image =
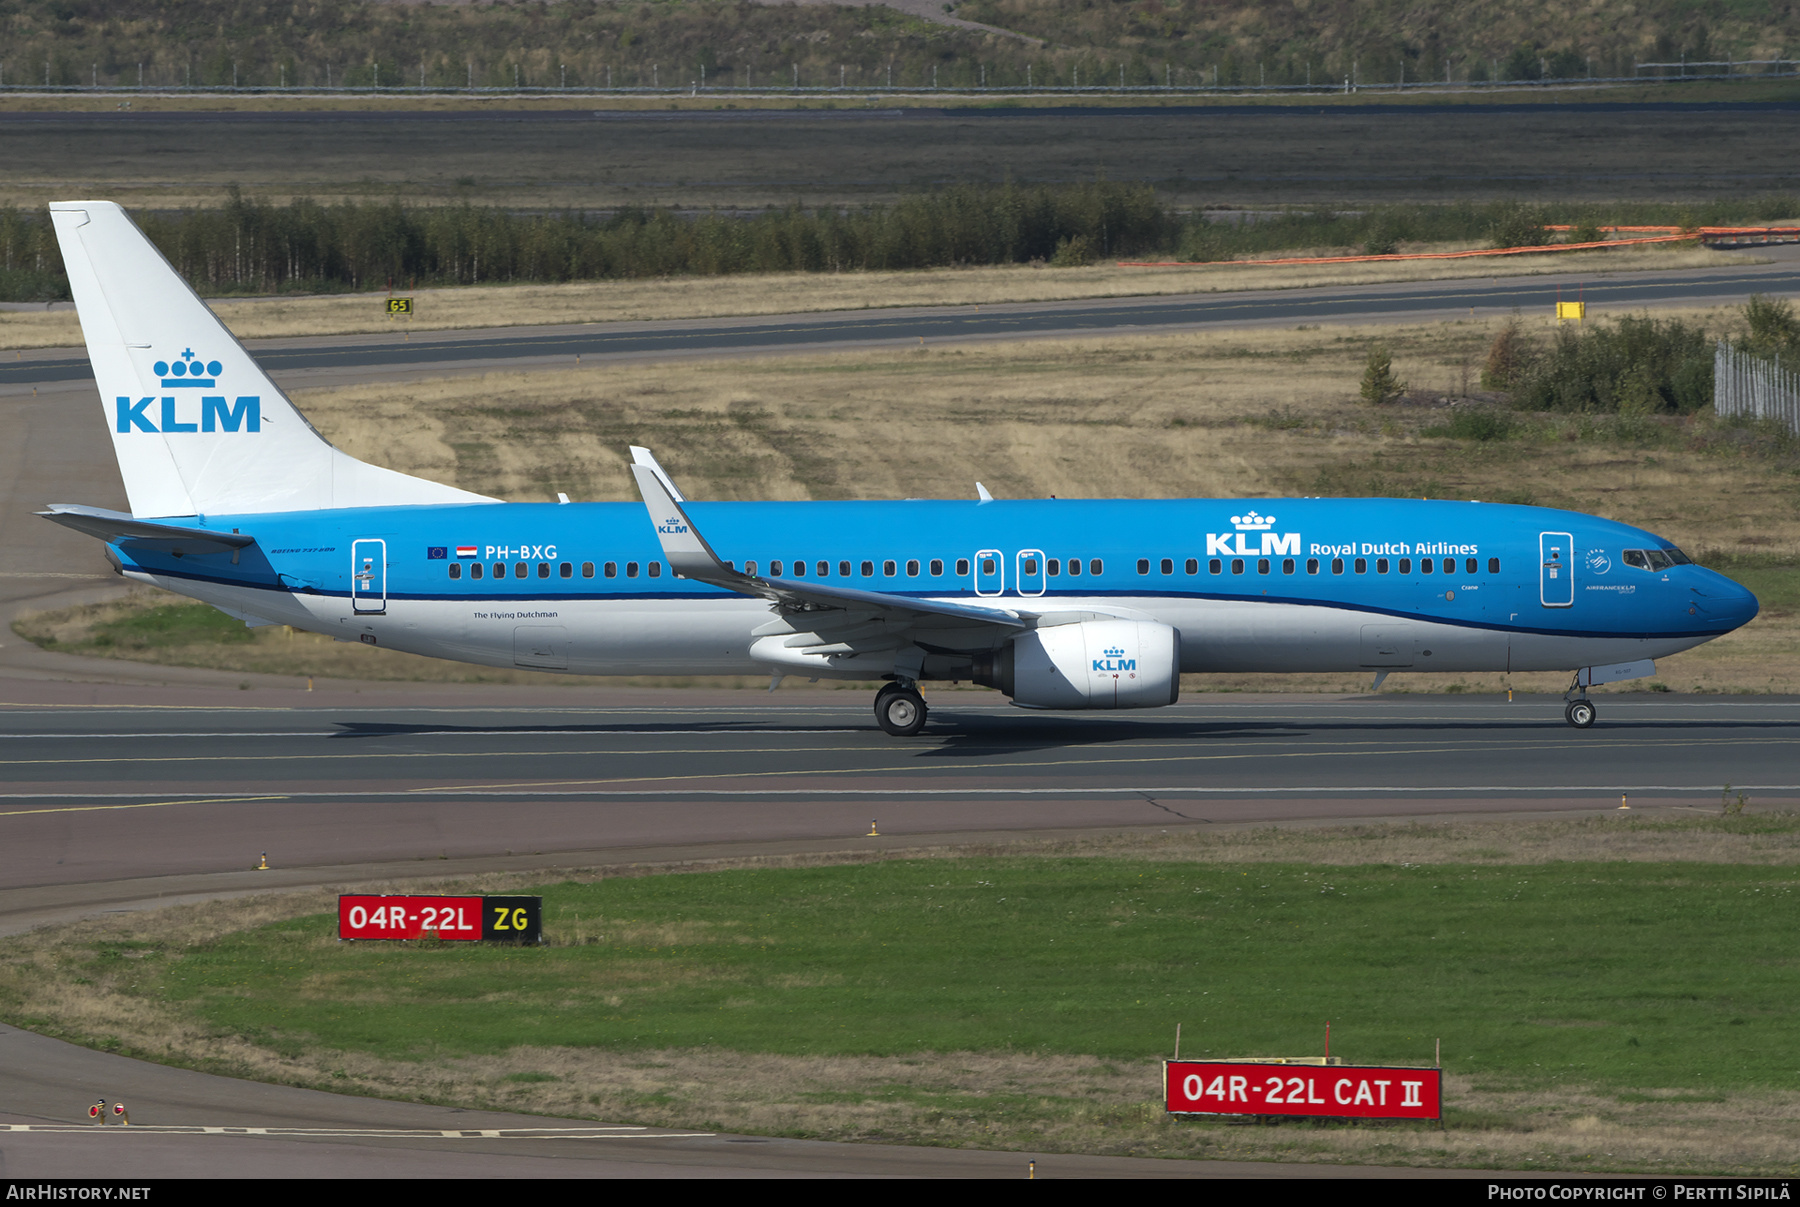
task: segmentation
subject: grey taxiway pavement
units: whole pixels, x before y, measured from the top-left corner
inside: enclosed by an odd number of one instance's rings
[[[614,323],[472,331],[423,331],[395,341],[391,336],[256,340],[246,344],[270,373],[417,372],[606,359],[807,350],[897,343],[998,340],[1200,327],[1444,317],[1513,310],[1548,311],[1559,298],[1609,308],[1740,303],[1753,293],[1800,294],[1800,273],[1785,252],[1772,264],[1734,264],[1723,255],[1721,267],[1702,271],[1563,274],[1506,278],[1048,302],[902,308],[742,318]],[[0,386],[91,381],[91,368],[82,352],[65,349],[22,354],[0,365]]]

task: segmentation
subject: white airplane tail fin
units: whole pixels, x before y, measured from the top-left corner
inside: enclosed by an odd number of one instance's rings
[[[410,504],[491,501],[482,496],[358,461],[326,443],[116,203],[72,200],[49,206],[133,515],[145,518]]]

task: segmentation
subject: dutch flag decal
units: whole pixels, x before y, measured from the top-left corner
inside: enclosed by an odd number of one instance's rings
[[[456,555],[459,559],[466,558],[475,558],[478,553],[478,546],[456,546]]]

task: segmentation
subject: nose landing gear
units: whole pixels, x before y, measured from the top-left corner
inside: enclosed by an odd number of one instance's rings
[[[892,682],[883,687],[877,694],[874,705],[875,716],[882,730],[891,736],[908,737],[916,735],[924,726],[928,711],[922,696],[912,682]]]
[[[1575,679],[1565,694],[1565,719],[1570,726],[1580,729],[1592,727],[1597,715],[1597,710],[1587,696],[1587,687],[1582,678],[1582,672],[1577,672]]]

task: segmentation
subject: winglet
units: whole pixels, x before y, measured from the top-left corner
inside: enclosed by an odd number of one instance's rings
[[[748,580],[721,560],[697,530],[682,507],[683,500],[646,450],[633,448],[633,453],[643,455],[630,466],[666,559],[677,576],[718,584],[731,583],[735,589],[742,589],[738,582]]]
[[[674,503],[683,503],[687,501],[667,473],[660,465],[648,449],[640,446],[629,446],[634,465],[646,467],[656,476]]]
[[[994,501],[994,497],[980,481],[976,481],[976,487],[979,503],[984,504]]]

